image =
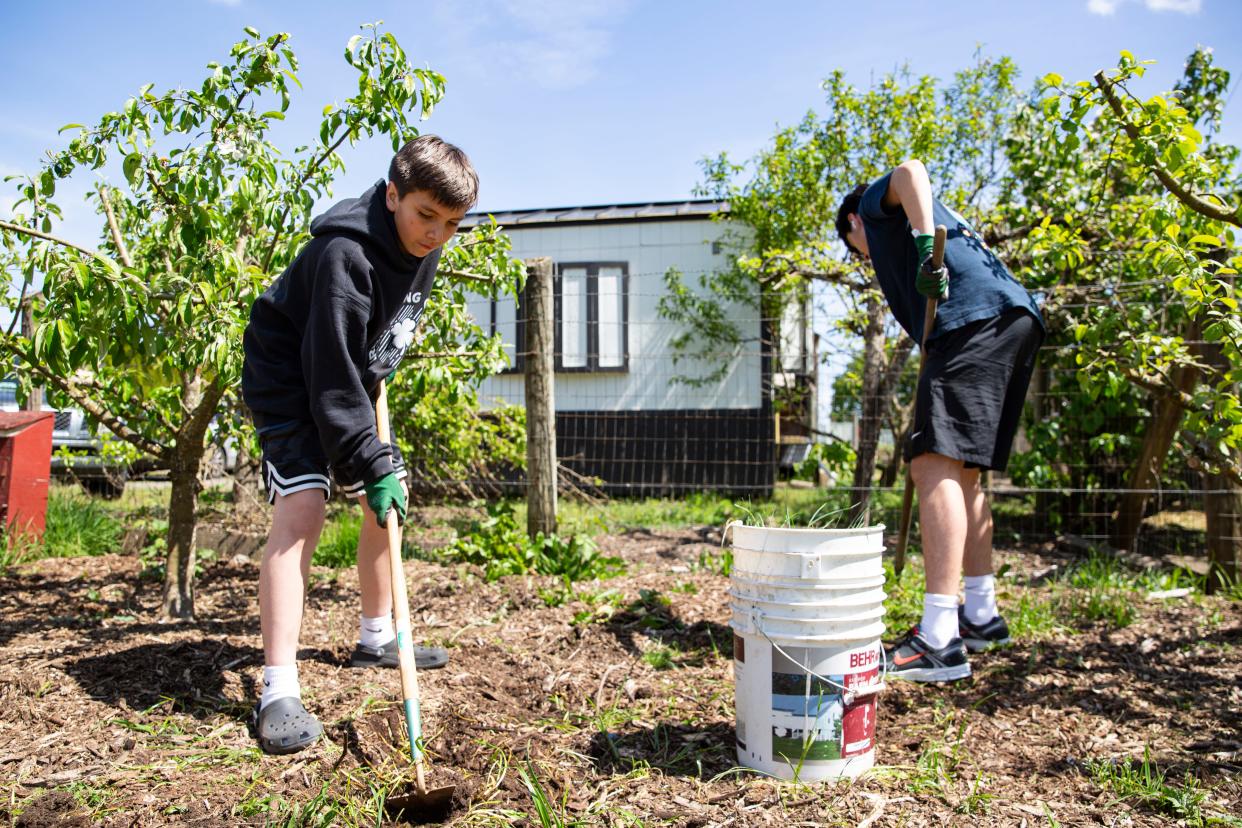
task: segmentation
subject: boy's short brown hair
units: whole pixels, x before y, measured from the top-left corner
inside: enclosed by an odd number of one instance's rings
[[[435,199],[446,207],[469,210],[478,200],[478,176],[466,154],[459,148],[434,135],[422,135],[408,142],[396,153],[391,162],[388,177],[395,185],[399,196],[403,198],[412,191],[423,190],[430,192]]]

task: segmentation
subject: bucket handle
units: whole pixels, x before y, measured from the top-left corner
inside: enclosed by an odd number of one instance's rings
[[[856,687],[848,687],[820,674],[816,673],[805,666],[799,665],[808,675],[842,691],[844,705],[853,704],[856,700],[877,694],[887,688],[885,683],[888,668],[886,654],[882,645],[879,647],[882,666],[880,680]],[[755,627],[771,646],[775,650],[793,664],[799,663],[774,641],[768,635],[759,622],[762,617],[762,612],[752,609],[752,621]]]
[[[745,525],[743,521],[738,519],[734,519],[727,522],[723,529],[720,544],[720,548],[724,548],[726,540],[732,529],[736,526],[740,526]]]

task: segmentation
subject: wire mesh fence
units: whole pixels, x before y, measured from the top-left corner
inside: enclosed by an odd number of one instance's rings
[[[611,498],[680,497],[708,491],[787,522],[857,514],[850,507],[867,500],[865,520],[895,525],[905,477],[897,460],[910,410],[911,379],[893,383],[881,399],[870,399],[856,381],[844,381],[862,351],[862,339],[840,324],[856,309],[827,289],[817,289],[765,316],[757,296],[734,295],[677,315],[678,290],[705,297],[712,268],[685,269],[671,282],[668,267],[648,267],[611,254],[594,261],[572,253],[555,262],[554,377],[556,449],[562,489]],[[1188,454],[1176,439],[1149,485],[1133,486],[1136,451],[1153,416],[1148,394],[1135,388],[1105,400],[1083,388],[1073,357],[1075,340],[1054,327],[1077,309],[1099,301],[1150,302],[1152,284],[1122,283],[1051,291],[1040,298],[1057,304],[1057,317],[1041,352],[1009,469],[985,474],[999,541],[1038,541],[1068,535],[1104,545],[1116,540],[1118,511],[1125,499],[1143,496],[1137,550],[1154,555],[1202,555],[1208,539],[1207,498],[1235,493],[1188,463]],[[486,412],[524,404],[527,312],[520,301],[480,298],[470,307],[477,321],[504,340],[512,368],[487,380],[479,391]],[[853,459],[869,426],[880,435],[868,485],[853,485]],[[506,491],[521,492],[524,479],[520,469],[505,471]],[[903,370],[912,376],[919,354],[914,347]],[[1237,526],[1237,516],[1229,511],[1222,526]],[[1236,545],[1240,539],[1227,533],[1218,539]],[[487,481],[472,479],[459,482],[471,488]],[[889,319],[888,334],[900,335]]]

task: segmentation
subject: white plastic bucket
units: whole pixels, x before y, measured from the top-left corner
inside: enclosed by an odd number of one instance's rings
[[[881,637],[884,631],[883,612],[882,526],[848,530],[785,529],[730,525],[733,539],[734,563],[730,589],[734,643],[738,763],[780,778],[809,781],[856,777],[874,765],[876,696],[883,687]]]

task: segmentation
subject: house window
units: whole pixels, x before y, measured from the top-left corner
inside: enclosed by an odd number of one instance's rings
[[[628,264],[623,262],[575,262],[558,264],[554,285],[556,371],[565,372],[623,372],[628,370]],[[501,335],[511,365],[503,373],[519,373],[525,370],[526,331],[525,291],[517,301],[503,299],[490,301],[490,332]]]
[[[555,282],[557,370],[569,372],[625,372],[628,368],[628,264],[623,262],[567,262],[558,264]]]

